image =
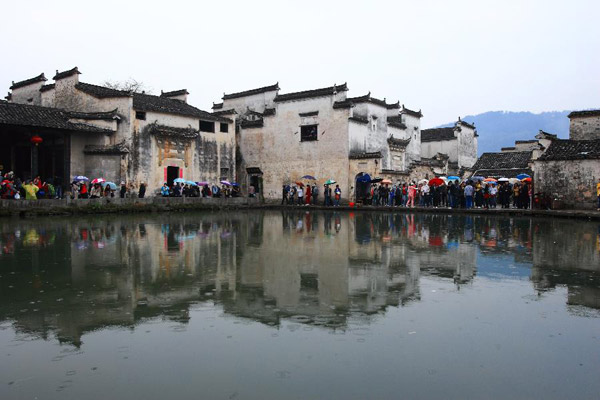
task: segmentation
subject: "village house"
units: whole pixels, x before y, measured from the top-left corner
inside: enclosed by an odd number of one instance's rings
[[[6,102],[0,103],[0,133],[6,145],[0,154],[4,171],[12,170],[20,177],[27,178],[40,174],[44,179],[52,177],[66,184],[75,176],[102,177],[115,182],[126,181],[135,185],[145,182],[150,190],[157,190],[165,182],[171,184],[176,177],[194,181],[217,182],[222,179],[235,180],[235,125],[233,119],[201,110],[186,103],[188,93],[185,89],[153,95],[120,90],[79,81],[80,71],[76,68],[55,74],[53,84],[47,84],[44,74],[24,81],[13,83]],[[34,136],[39,137],[39,143],[30,143]]]
[[[454,175],[462,175],[465,170],[471,168],[477,160],[478,136],[475,126],[464,121],[459,117],[457,122],[451,127],[435,128],[423,130],[421,134],[421,156],[424,158],[432,158],[443,154],[448,156],[448,169],[447,174]]]
[[[572,208],[596,208],[596,184],[600,176],[600,110],[589,110],[587,111],[576,111],[569,114],[570,122],[570,139],[565,140],[549,137],[542,138],[549,142],[544,152],[534,162],[535,175],[534,180],[534,185],[536,192],[542,192],[550,195],[565,207]]]
[[[322,184],[329,179],[335,179],[340,186],[343,199],[360,199],[367,188],[365,175],[387,177],[398,179],[398,173],[408,180],[412,164],[418,163],[421,157],[420,138],[420,112],[415,112],[401,106],[399,102],[392,103],[373,97],[370,93],[359,97],[347,97],[348,88],[346,84],[292,93],[280,94],[278,83],[260,88],[224,95],[221,103],[213,104],[214,114],[227,117],[236,116],[238,154],[237,165],[240,184],[246,189],[252,184],[265,199],[280,199],[283,186],[301,180],[302,176],[309,175],[316,177],[322,193]]]

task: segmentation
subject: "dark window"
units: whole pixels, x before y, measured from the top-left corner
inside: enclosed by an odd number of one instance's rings
[[[226,132],[224,133],[228,132],[228,124],[226,123],[220,123],[220,132]]]
[[[201,119],[200,124],[200,131],[207,132],[215,132],[215,123],[211,121],[202,121]]]
[[[305,126],[301,126],[301,141],[316,141],[317,139],[317,125],[309,125]]]
[[[220,168],[221,174],[221,180],[227,180],[229,177],[229,168]]]
[[[138,111],[136,111],[135,118],[139,120],[146,120],[146,112]]]

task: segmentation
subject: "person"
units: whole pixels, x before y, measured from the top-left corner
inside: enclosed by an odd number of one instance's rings
[[[169,197],[170,193],[169,187],[168,186],[166,182],[162,185],[161,192],[162,197]]]
[[[120,186],[120,198],[125,198],[125,196],[127,191],[127,187],[124,181],[121,181]]]
[[[298,205],[303,205],[304,203],[304,190],[302,185],[299,185],[297,191],[297,195]]]
[[[497,202],[496,201],[498,191],[496,185],[494,184],[493,183],[489,189],[489,207],[495,209],[496,207]]]
[[[85,182],[80,182],[79,186],[79,198],[83,199],[87,199],[89,194],[88,195],[88,190],[87,186]]]
[[[328,184],[324,184],[324,206],[328,206],[330,205],[330,201],[331,191]]]
[[[138,193],[138,197],[140,198],[144,198],[146,190],[146,186],[144,182],[142,181],[140,184],[139,192]]]
[[[414,181],[409,185],[408,190],[408,199],[405,207],[409,207],[414,208],[415,204],[416,187]]]
[[[101,197],[102,192],[101,191],[100,185],[96,183],[92,187],[89,194],[90,196],[90,198],[97,198]]]
[[[598,178],[598,182],[596,186],[597,196],[597,202],[598,202],[597,206],[597,210],[600,211],[600,178]]]
[[[339,204],[341,197],[341,188],[340,190],[339,185],[336,184],[336,186],[334,192],[334,206],[339,206]]]
[[[26,200],[36,200],[37,198],[37,194],[39,190],[39,187],[29,180],[24,186],[23,184],[23,189],[25,190],[26,198]]]
[[[285,204],[284,203],[284,201],[286,205],[289,204],[289,200],[288,196],[290,189],[291,188],[287,185],[283,184],[282,187],[282,196],[281,205]]]
[[[469,209],[473,207],[473,199],[474,189],[470,181],[469,181],[465,187],[464,189],[465,203],[465,209]]]
[[[311,196],[312,192],[311,187],[312,186],[308,185],[306,187],[306,195],[305,193],[306,201],[306,205],[310,205],[311,203]]]
[[[315,183],[312,188],[311,194],[312,193],[313,202],[312,204],[316,205],[318,200],[318,193],[319,195],[318,187]]]

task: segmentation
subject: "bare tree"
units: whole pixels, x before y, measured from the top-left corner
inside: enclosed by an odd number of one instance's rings
[[[146,86],[146,84],[133,78],[129,78],[128,80],[124,81],[112,81],[108,80],[103,83],[103,86],[114,89],[119,90],[126,91],[134,93],[141,93],[152,94],[152,88]]]

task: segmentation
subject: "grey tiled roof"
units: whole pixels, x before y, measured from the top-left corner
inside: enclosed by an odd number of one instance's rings
[[[114,145],[86,145],[84,148],[84,153],[87,154],[125,154],[130,152],[126,144],[122,142]]]
[[[102,133],[109,134],[114,132],[112,129],[100,128],[93,125],[69,122],[69,114],[61,109],[21,104],[11,103],[0,101],[0,124],[48,128],[75,131]]]
[[[72,69],[67,71],[59,72],[57,69],[56,74],[53,78],[56,81],[76,74],[80,74],[77,67],[75,67]]]
[[[597,110],[592,110],[574,111],[567,115],[568,118],[585,117],[596,116],[600,116],[600,109],[595,109]]]
[[[161,90],[161,97],[173,97],[177,96],[186,95],[190,93],[185,89],[180,89],[182,90],[178,90],[167,92],[162,92]]]
[[[401,129],[406,129],[407,127],[402,121],[401,117],[399,116],[395,116],[391,117],[387,117],[387,121],[388,125]]]
[[[264,123],[263,119],[258,119],[253,121],[247,120],[242,120],[240,124],[241,127],[245,129],[263,127]]]
[[[35,77],[25,80],[17,82],[13,82],[11,86],[10,87],[11,90],[23,87],[39,82],[47,81],[43,72],[41,74]]]
[[[532,152],[530,151],[526,151],[524,152],[509,152],[487,153],[483,153],[479,158],[472,168],[473,170],[490,169],[501,169],[524,168],[529,168],[529,163],[531,162]]]
[[[98,98],[103,98],[126,97],[131,97],[132,93],[127,91],[119,90],[101,86],[80,82],[74,86],[79,90],[92,96]]]
[[[229,94],[224,94],[222,98],[224,100],[237,98],[255,95],[272,91],[276,91],[280,89],[277,82],[276,84],[258,88],[248,90]]]
[[[391,137],[387,139],[388,145],[392,148],[404,148],[410,143],[411,139],[397,139],[392,136]]]
[[[117,113],[117,107],[113,110],[104,112],[75,112],[71,111],[67,112],[68,116],[72,118],[78,119],[91,120],[107,120],[120,119]]]
[[[351,121],[363,124],[368,124],[368,119],[360,116],[355,116],[347,118]]]
[[[370,103],[378,105],[388,109],[400,108],[399,102],[392,104],[388,104],[385,99],[383,100],[378,99],[371,96],[369,91],[368,94],[359,97],[347,98],[347,100],[355,104],[364,103]]]
[[[583,140],[579,141],[573,140],[554,140],[539,159],[543,161],[566,160],[600,159],[600,140]]]
[[[334,102],[333,107],[335,109],[349,108],[353,107],[353,103],[352,102],[348,100],[343,100],[345,101],[338,101]]]
[[[193,139],[199,137],[199,130],[195,129],[191,127],[185,128],[179,128],[153,123],[148,125],[143,129],[146,133],[164,137],[172,137],[184,139]]]
[[[459,119],[458,124],[465,126],[472,129],[476,129],[475,125],[464,121]]]
[[[445,128],[440,128],[426,129],[421,131],[421,142],[443,141],[452,140],[456,139],[454,132],[454,127],[447,127]]]
[[[276,114],[276,109],[274,108],[265,108],[264,113],[263,111],[263,116],[272,116]]]
[[[381,152],[377,151],[378,152],[351,152],[349,155],[349,159],[365,159],[378,158],[382,158],[382,156]]]
[[[401,109],[400,113],[410,115],[418,118],[422,118],[423,116],[423,115],[420,110],[418,111],[414,111],[407,108],[402,105],[402,109]]]
[[[332,96],[334,93],[348,90],[346,82],[341,85],[336,85],[329,87],[316,89],[277,95],[274,100],[276,102],[299,100],[307,98],[311,98],[328,96]]]
[[[223,102],[219,103],[213,103],[212,109],[215,110],[222,109],[223,107]]]
[[[44,85],[40,88],[40,92],[43,92],[54,89],[55,88],[55,84],[46,84],[48,85]]]

